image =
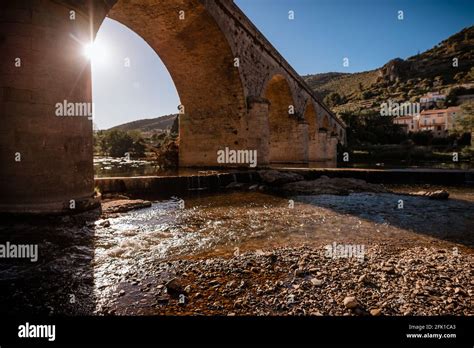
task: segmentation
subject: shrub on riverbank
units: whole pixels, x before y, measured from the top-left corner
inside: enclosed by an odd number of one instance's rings
[[[143,157],[145,154],[145,145],[143,144],[143,140],[140,133],[134,132],[129,132],[118,130],[112,130],[108,131],[99,131],[94,134],[94,153],[97,155],[102,155],[116,157],[124,157],[128,152],[131,157]]]

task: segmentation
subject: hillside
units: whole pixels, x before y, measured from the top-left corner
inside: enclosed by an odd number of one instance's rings
[[[388,62],[381,68],[369,71],[357,73],[329,73],[303,76],[306,81],[319,97],[324,98],[337,92],[337,96],[332,95],[325,100],[334,111],[338,113],[346,111],[375,108],[389,99],[404,101],[415,101],[426,92],[433,91],[448,93],[450,89],[461,84],[474,83],[474,25],[453,35],[429,50],[417,55],[404,59],[396,58]],[[458,66],[453,68],[453,58],[458,58]]]
[[[173,115],[169,115],[161,116],[156,118],[139,120],[127,123],[110,128],[110,130],[115,130],[130,131],[137,130],[144,133],[151,132],[156,132],[160,133],[171,128],[175,119],[178,116],[175,114]]]

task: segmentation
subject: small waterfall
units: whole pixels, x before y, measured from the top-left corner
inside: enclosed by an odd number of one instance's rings
[[[202,182],[201,178],[198,174],[198,176],[191,176],[187,177],[188,185],[188,191],[193,191],[206,190],[207,188],[208,187],[203,187],[201,186]]]

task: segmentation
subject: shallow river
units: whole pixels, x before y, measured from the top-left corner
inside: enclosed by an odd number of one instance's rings
[[[333,243],[372,245],[383,244],[399,248],[424,245],[450,249],[456,248],[471,253],[473,249],[474,188],[450,189],[451,195],[449,201],[439,201],[396,194],[379,194],[363,193],[346,196],[300,196],[285,198],[257,192],[230,192],[219,194],[184,197],[184,209],[180,198],[154,201],[152,207],[127,213],[106,219],[70,217],[59,217],[38,221],[5,221],[0,227],[3,241],[37,243],[39,247],[39,260],[34,264],[22,260],[0,263],[0,283],[5,284],[2,290],[5,302],[12,296],[23,300],[14,304],[19,310],[32,310],[40,303],[52,313],[60,312],[89,313],[94,311],[98,299],[125,280],[130,269],[161,260],[223,256],[254,250],[303,244],[318,247]],[[81,305],[68,303],[71,295],[82,300]],[[396,187],[400,192],[417,188]],[[31,296],[33,286],[35,297]],[[400,210],[400,200],[404,202]]]

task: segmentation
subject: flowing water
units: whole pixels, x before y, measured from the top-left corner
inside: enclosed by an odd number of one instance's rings
[[[12,261],[0,265],[0,283],[9,284],[1,290],[10,295],[9,290],[15,289],[16,295],[22,299],[21,310],[33,309],[39,300],[54,312],[90,313],[106,292],[114,291],[117,285],[125,281],[128,270],[161,260],[229,256],[238,252],[304,244],[319,247],[336,242],[361,245],[384,244],[397,248],[424,245],[450,249],[458,248],[472,253],[474,244],[472,230],[474,223],[474,188],[450,188],[451,195],[448,201],[439,201],[399,194],[383,194],[361,193],[344,196],[329,195],[284,197],[249,191],[227,192],[210,195],[199,194],[183,198],[184,209],[180,198],[156,199],[151,207],[102,219],[88,218],[79,222],[76,217],[50,218],[45,221],[11,221],[2,223],[0,230],[2,240],[25,241],[39,244],[39,261],[35,264],[24,261]],[[82,300],[83,305],[76,307],[64,301],[72,294]],[[412,187],[395,187],[399,191],[417,191]],[[31,286],[35,288],[35,298],[29,298]],[[400,210],[400,200],[404,202]]]

